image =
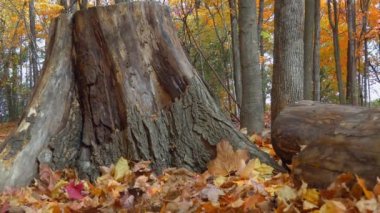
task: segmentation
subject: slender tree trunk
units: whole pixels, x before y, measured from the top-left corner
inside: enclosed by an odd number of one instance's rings
[[[355,54],[356,48],[356,41],[355,34],[356,30],[355,21],[355,0],[346,0],[347,12],[348,37],[347,63],[347,103],[349,103],[353,105],[358,105],[359,103],[358,99],[359,91],[357,81],[356,58]]]
[[[313,65],[314,41],[313,41],[315,26],[315,0],[305,0],[305,21],[304,26],[305,24],[304,31],[304,93],[304,99],[307,100],[312,100],[313,98]]]
[[[368,39],[366,38],[368,21],[368,12],[370,1],[371,0],[360,0],[360,8],[363,15],[362,20],[361,39],[363,39],[364,40],[363,47],[364,63],[363,61],[363,91],[364,105],[367,106],[369,102],[368,97],[369,90],[368,87],[368,69],[369,65],[368,52]]]
[[[339,99],[340,103],[340,104],[344,104],[346,102],[344,88],[343,83],[342,70],[340,53],[339,34],[339,10],[338,5],[336,0],[328,0],[328,17],[331,28],[332,28],[333,36],[334,53],[335,63],[336,76],[338,84]],[[331,2],[333,5],[333,11],[331,11]]]
[[[295,102],[303,98],[303,61],[304,52],[303,54],[304,10],[304,1],[292,0],[286,0],[284,1],[275,1],[275,21],[274,44],[274,61],[272,94],[272,105],[271,107],[272,123],[280,111],[287,105]]]
[[[320,0],[315,0],[314,22],[315,23],[314,36],[314,46],[313,51],[314,49],[313,56],[313,100],[318,101],[320,101],[320,4]]]
[[[241,70],[240,55],[239,44],[238,21],[237,17],[238,17],[237,13],[236,2],[235,0],[229,0],[230,13],[231,31],[232,42],[233,56],[233,64],[234,82],[235,88],[236,100],[241,107],[242,101],[242,87]]]
[[[262,33],[263,24],[264,14],[264,0],[260,0],[259,2],[259,6],[258,23],[258,31],[259,47],[260,59],[263,59],[264,57],[264,43]],[[267,95],[266,87],[267,79],[265,73],[265,62],[264,60],[260,60],[260,72],[262,76],[262,81],[263,105],[265,111],[266,99],[266,93]]]
[[[34,86],[37,82],[39,74],[38,72],[37,46],[36,36],[35,21],[36,20],[35,13],[34,0],[30,0],[29,3],[29,11],[30,39],[29,45],[31,52],[31,62],[30,60],[33,76],[33,84]]]
[[[242,78],[242,95],[241,118],[241,126],[246,127],[249,134],[262,131],[264,127],[264,112],[262,100],[262,79],[259,64],[259,53],[256,14],[256,5],[255,1],[249,0],[239,0],[239,34],[240,54]]]

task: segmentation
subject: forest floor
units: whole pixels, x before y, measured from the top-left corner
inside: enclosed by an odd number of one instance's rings
[[[0,194],[0,212],[280,212],[311,212],[332,213],[355,212],[380,212],[380,182],[372,189],[367,188],[363,179],[350,174],[342,174],[326,189],[309,188],[305,182],[297,186],[289,174],[275,173],[272,168],[254,159],[248,159],[243,150],[234,150],[226,140],[218,144],[218,156],[208,164],[208,170],[201,174],[181,168],[171,168],[158,175],[154,174],[150,169],[148,161],[132,162],[122,158],[114,165],[101,168],[102,174],[95,183],[79,179],[74,170],[53,171],[46,165],[41,165],[39,175],[30,186],[22,188],[9,188]],[[270,139],[254,135],[250,137],[252,142],[277,159],[270,143]],[[0,141],[15,127],[15,123],[0,125]]]

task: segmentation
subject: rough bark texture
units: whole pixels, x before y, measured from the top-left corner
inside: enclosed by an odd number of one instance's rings
[[[321,1],[319,0],[315,0],[314,21],[314,28],[315,26],[314,33],[314,40],[313,45],[314,43],[313,54],[313,100],[316,101],[320,101],[320,72],[320,30],[321,32],[320,23],[320,7]]]
[[[75,108],[75,90],[73,78],[71,58],[67,56],[71,55],[71,26],[67,17],[61,16],[53,25],[53,33],[49,42],[46,61],[43,70],[43,74],[35,90],[30,103],[21,119],[17,130],[5,142],[0,145],[0,188],[7,186],[19,186],[27,184],[33,178],[37,171],[37,158],[45,146],[47,147],[51,139],[65,129],[70,127],[65,125],[78,118],[70,115]],[[40,156],[41,160],[48,160],[52,158],[51,150]]]
[[[240,55],[242,78],[242,94],[241,117],[241,127],[246,127],[249,134],[260,132],[264,129],[264,112],[262,94],[262,80],[259,63],[259,52],[256,15],[256,2],[251,0],[239,0],[239,33]]]
[[[21,122],[15,134],[1,145],[0,187],[25,185],[32,179],[37,170],[38,163],[48,163],[54,168],[75,167],[82,177],[95,178],[100,165],[109,165],[122,156],[134,161],[142,160],[152,160],[154,169],[158,172],[165,168],[174,166],[187,168],[197,171],[205,170],[207,162],[215,156],[215,145],[222,139],[228,139],[234,147],[248,149],[253,156],[281,170],[269,156],[259,150],[234,128],[214,102],[207,89],[187,59],[173,28],[168,9],[155,2],[135,2],[106,7],[94,8],[77,12],[72,19],[62,15],[55,22],[42,78]]]
[[[276,119],[272,127],[272,140],[276,153],[282,158],[284,162],[289,163],[293,160],[293,174],[297,179],[307,181],[311,186],[322,187],[326,187],[334,180],[336,176],[344,172],[352,172],[367,180],[368,185],[376,184],[376,177],[380,176],[380,135],[379,131],[380,121],[380,110],[361,107],[327,104],[321,104],[317,102],[307,101],[303,101],[284,109]]]
[[[305,24],[304,31],[304,82],[303,99],[308,100],[312,100],[313,98],[313,65],[314,41],[315,19],[314,21],[315,5],[315,0],[305,0],[305,19],[304,26]]]
[[[271,111],[272,121],[276,118],[277,114],[287,105],[303,98],[303,44],[304,16],[304,1],[290,0],[285,1],[275,1],[275,21],[274,44],[275,48],[274,53],[273,84],[271,94],[272,98]]]
[[[355,50],[356,52],[356,34],[355,36],[356,31],[355,14],[356,13],[355,8],[355,0],[346,0],[347,10],[348,45],[347,54],[347,93],[346,100],[347,98],[347,103],[355,105],[359,105],[359,89],[357,80],[356,61]]]
[[[29,3],[29,26],[30,30],[29,37],[29,43],[31,54],[30,58],[31,68],[31,72],[33,75],[33,85],[36,85],[39,74],[38,71],[38,59],[37,48],[36,33],[35,24],[36,18],[35,9],[35,5],[34,7],[35,2],[34,0],[30,0]]]
[[[239,106],[241,106],[242,94],[242,88],[241,69],[240,56],[239,43],[238,24],[236,2],[235,0],[229,0],[230,13],[231,31],[232,48],[233,62],[234,80],[235,90],[236,100]]]
[[[264,36],[263,38],[262,33],[264,18],[264,0],[260,0],[259,2],[258,17],[258,26],[259,52],[260,58],[264,58],[265,51],[264,50]],[[267,90],[268,80],[267,76],[265,72],[265,60],[260,60],[260,71],[262,79],[262,89],[263,103],[264,111],[266,106]]]
[[[330,25],[332,29],[333,35],[334,54],[335,64],[336,76],[338,84],[339,98],[340,104],[344,104],[346,102],[345,97],[345,95],[343,83],[342,70],[340,53],[339,34],[339,6],[337,2],[337,0],[328,0],[327,5],[328,3],[328,17]],[[332,12],[331,4],[333,4],[333,10]]]

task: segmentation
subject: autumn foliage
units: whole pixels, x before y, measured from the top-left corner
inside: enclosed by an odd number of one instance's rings
[[[245,150],[234,150],[228,141],[223,140],[217,146],[218,154],[214,160],[209,163],[208,170],[201,174],[195,173],[183,168],[171,168],[166,170],[158,176],[152,172],[149,166],[150,161],[130,162],[122,157],[115,165],[101,168],[103,174],[93,183],[78,178],[75,172],[71,170],[53,171],[46,165],[41,165],[39,176],[31,186],[19,189],[7,189],[0,196],[0,206],[2,212],[24,211],[29,212],[72,212],[83,211],[140,212],[144,211],[155,212],[285,212],[322,212],[326,213],[345,212],[374,212],[379,210],[380,188],[380,182],[372,189],[366,188],[365,182],[359,177],[349,174],[343,174],[326,189],[309,188],[306,183],[296,186],[288,174],[273,174],[273,169],[255,159],[249,159]],[[263,140],[260,136],[256,136],[257,141]]]

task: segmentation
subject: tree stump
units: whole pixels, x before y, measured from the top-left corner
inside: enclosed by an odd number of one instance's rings
[[[246,149],[255,157],[281,171],[281,168],[267,154],[261,151],[239,132],[234,127],[215,103],[206,87],[188,60],[176,35],[170,16],[169,9],[156,2],[135,2],[104,7],[94,8],[77,12],[74,16],[62,15],[53,22],[52,32],[42,76],[29,105],[26,109],[19,126],[12,136],[0,146],[0,188],[7,186],[20,186],[28,184],[36,174],[39,163],[46,163],[57,169],[72,167],[77,169],[81,177],[94,178],[98,175],[98,166],[109,165],[122,156],[132,161],[149,160],[153,162],[154,169],[159,172],[168,167],[183,167],[198,171],[204,170],[207,164],[216,154],[216,144],[222,139],[226,139],[236,148]]]
[[[306,181],[311,185],[317,187],[326,187],[340,174],[344,172],[351,172],[367,180],[368,186],[373,186],[376,182],[376,178],[380,176],[380,108],[370,108],[343,105],[325,104],[309,101],[302,101],[294,105],[285,108],[276,119],[272,127],[272,143],[277,154],[282,158],[284,162],[289,164],[293,161],[292,173],[297,179]]]

